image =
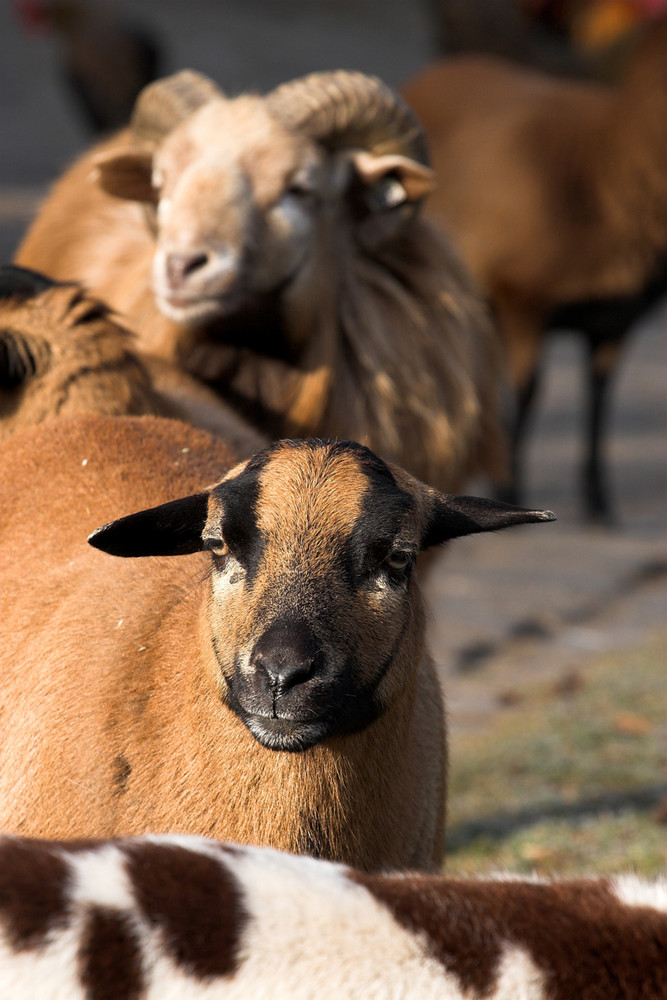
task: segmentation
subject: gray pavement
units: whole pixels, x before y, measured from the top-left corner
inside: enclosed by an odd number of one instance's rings
[[[540,676],[559,677],[600,651],[635,647],[667,622],[667,335],[667,303],[638,329],[630,343],[614,397],[611,466],[620,524],[616,530],[589,529],[579,520],[576,481],[583,397],[580,346],[574,338],[556,337],[549,350],[546,381],[530,449],[528,491],[529,505],[552,508],[560,519],[554,524],[531,526],[493,536],[479,536],[455,542],[433,574],[430,584],[432,645],[447,688],[452,729],[480,726],[497,707],[499,693]],[[377,73],[396,86],[431,56],[424,10],[416,0],[215,0],[119,0],[116,4],[156,31],[164,44],[167,72],[189,65],[209,73],[230,92],[250,87],[264,90],[283,80],[315,69],[354,68]],[[7,260],[48,184],[88,141],[57,78],[57,50],[51,38],[26,38],[15,25],[9,3],[0,3],[0,35],[3,39],[3,58],[0,62],[0,249]]]

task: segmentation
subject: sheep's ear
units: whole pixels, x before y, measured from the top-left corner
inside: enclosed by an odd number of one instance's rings
[[[0,329],[0,389],[9,390],[15,389],[41,373],[48,367],[50,352],[49,344],[41,338],[8,328]]]
[[[110,554],[125,557],[187,555],[208,548],[201,537],[207,520],[209,491],[204,492],[176,500],[126,516],[106,524],[92,532],[88,539],[90,545]]]
[[[354,154],[352,159],[356,173],[367,189],[366,199],[370,210],[381,211],[392,210],[406,203],[413,203],[419,201],[431,192],[436,186],[434,170],[405,156],[393,154],[377,156],[363,150]]]
[[[549,510],[528,510],[498,501],[479,497],[434,494],[433,503],[422,541],[422,548],[442,543],[450,539],[478,532],[492,531],[527,523],[556,521],[556,516]]]
[[[105,192],[115,197],[133,201],[155,203],[157,199],[157,194],[151,183],[152,173],[152,154],[147,151],[138,150],[131,147],[113,149],[96,155],[93,159],[95,180]]]

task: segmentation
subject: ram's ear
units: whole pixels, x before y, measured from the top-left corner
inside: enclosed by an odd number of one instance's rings
[[[360,151],[352,155],[352,161],[355,179],[351,189],[353,208],[356,219],[356,239],[363,248],[372,253],[384,245],[400,237],[404,230],[409,227],[418,211],[422,200],[435,187],[434,172],[426,166],[405,156],[390,154],[378,156],[365,151]]]
[[[430,168],[405,156],[390,154],[377,156],[365,151],[361,151],[353,154],[352,161],[357,175],[367,189],[367,199],[370,208],[377,211],[384,211],[394,209],[407,202],[413,203],[421,200],[435,188],[435,173]]]
[[[126,557],[187,555],[210,547],[201,537],[207,522],[209,490],[191,496],[179,499],[114,520],[93,531],[88,540],[89,544],[109,554]]]
[[[105,192],[115,197],[127,200],[151,203],[157,203],[157,194],[151,183],[152,173],[152,154],[145,150],[139,150],[132,147],[121,147],[97,154],[93,159],[95,181]]]
[[[442,543],[450,539],[474,533],[492,531],[527,523],[556,521],[556,516],[549,510],[528,510],[498,501],[479,497],[438,494],[434,492],[432,496],[432,505],[422,540],[422,548]]]

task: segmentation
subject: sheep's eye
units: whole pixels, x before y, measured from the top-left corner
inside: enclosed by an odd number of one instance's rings
[[[223,539],[217,540],[218,539],[208,541],[207,547],[214,557],[219,558],[223,558],[229,555],[229,549],[226,543],[221,540]]]
[[[300,199],[306,199],[311,197],[315,194],[313,188],[305,181],[300,181],[295,179],[287,186],[284,195]]]
[[[387,567],[396,572],[401,572],[408,568],[411,562],[411,553],[403,550],[396,549],[391,551],[384,561],[384,563]]]

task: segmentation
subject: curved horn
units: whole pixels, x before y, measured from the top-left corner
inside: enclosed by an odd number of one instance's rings
[[[185,70],[150,84],[142,90],[137,99],[130,124],[130,131],[135,141],[143,145],[154,146],[180,122],[206,103],[217,97],[223,96],[222,92],[212,80],[196,71]]]
[[[304,131],[330,148],[361,147],[377,155],[392,154],[404,155],[428,166],[428,150],[421,126],[413,112],[404,100],[378,78],[353,71],[338,71],[312,74],[281,85],[266,96],[268,111],[291,129]]]

